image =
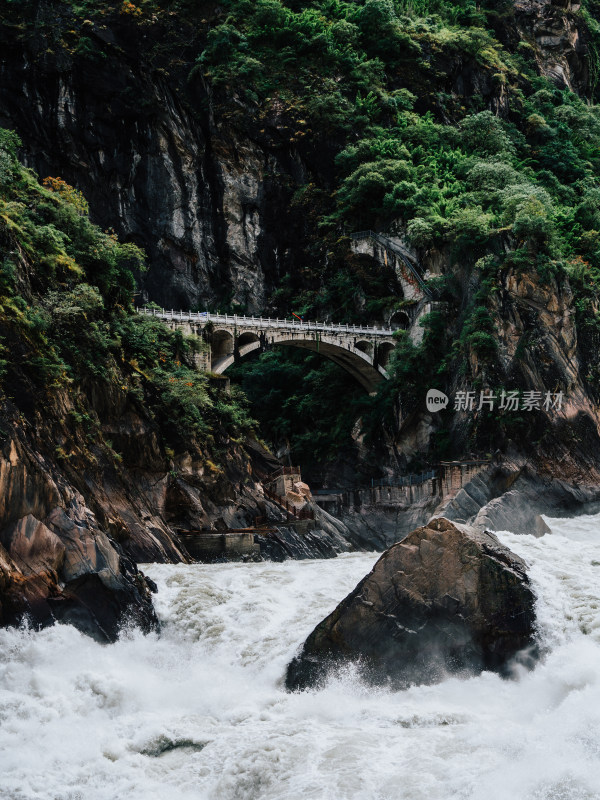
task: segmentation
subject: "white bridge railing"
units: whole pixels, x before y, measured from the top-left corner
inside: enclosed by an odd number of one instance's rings
[[[313,322],[307,321],[267,318],[249,316],[220,314],[209,312],[187,312],[143,307],[136,309],[137,313],[172,321],[190,322],[205,324],[209,322],[226,324],[241,327],[304,331],[317,331],[333,333],[356,333],[371,336],[390,338],[399,326],[387,328],[372,326],[362,326],[343,324]]]

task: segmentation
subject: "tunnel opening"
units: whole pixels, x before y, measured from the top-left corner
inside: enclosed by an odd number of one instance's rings
[[[411,319],[409,315],[406,311],[402,310],[396,310],[391,316],[389,322],[390,327],[403,330],[408,330],[411,324]]]

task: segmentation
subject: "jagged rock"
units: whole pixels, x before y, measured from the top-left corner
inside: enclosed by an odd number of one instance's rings
[[[581,4],[565,0],[516,0],[514,5],[517,27],[522,40],[529,43],[533,47],[540,72],[561,88],[567,87],[576,91],[586,89],[589,79],[589,69],[586,58],[587,52],[585,30],[581,17],[577,13]]]
[[[303,560],[317,558],[334,558],[341,553],[349,551],[353,549],[349,541],[349,533],[342,523],[319,510],[314,521],[305,520],[275,525],[273,531],[268,534],[259,534],[255,536],[255,540],[260,546],[260,554],[263,559],[281,562],[288,559]]]
[[[123,623],[131,620],[148,632],[158,626],[150,598],[150,587],[132,562],[124,556],[102,531],[78,524],[61,508],[55,508],[43,523],[30,514],[14,522],[0,533],[0,624],[18,623],[25,616],[33,626],[45,626],[58,620],[71,623],[86,633],[101,641],[107,642],[115,640]]]
[[[97,64],[93,75],[62,51],[48,73],[38,74],[30,62],[37,59],[27,45],[11,47],[3,56],[3,69],[10,63],[12,91],[0,86],[0,100],[4,123],[19,129],[28,149],[26,161],[43,175],[65,175],[89,197],[95,220],[104,228],[114,226],[122,236],[142,243],[149,256],[149,268],[143,279],[144,294],[170,308],[196,307],[227,294],[255,313],[261,311],[280,273],[282,257],[291,268],[296,260],[293,245],[303,226],[287,211],[295,188],[306,183],[307,169],[295,147],[270,147],[253,142],[253,137],[240,137],[209,110],[214,102],[208,86],[197,76],[184,82],[187,103],[182,101],[181,89],[145,66],[131,67],[130,57],[137,59],[148,43],[149,31],[117,22],[108,27],[89,24],[88,34],[111,54],[103,69]],[[42,138],[30,137],[37,125],[38,111],[47,122]],[[7,32],[0,22],[0,41],[4,44]],[[159,41],[165,33],[157,30],[150,35]],[[288,183],[276,179],[284,174]],[[191,65],[184,67],[187,79]],[[118,119],[119,133],[112,125]]]
[[[540,515],[536,515],[534,529],[533,533],[538,539],[548,533],[552,532],[550,527],[546,523]]]
[[[404,504],[392,503],[364,504],[360,506],[340,507],[337,515],[349,531],[348,538],[359,549],[383,551],[402,539],[415,528],[426,523],[433,516],[440,499],[437,494],[417,501],[408,501]]]
[[[542,476],[527,465],[507,463],[491,467],[477,475],[456,493],[454,497],[446,499],[435,509],[435,514],[457,522],[465,522],[479,530],[509,530],[515,533],[542,535],[550,529],[539,515],[554,517],[597,512],[600,505],[600,490],[597,485],[572,484],[549,476]]]
[[[300,653],[288,667],[286,684],[289,689],[301,689],[321,682],[335,665],[350,661],[357,662],[362,675],[375,682],[391,681],[400,685],[435,682],[448,673],[466,673],[489,669],[503,671],[518,652],[532,645],[535,619],[534,600],[523,561],[502,545],[493,534],[484,533],[438,518],[412,532],[406,539],[387,550],[370,573],[309,636]]]
[[[44,574],[55,576],[64,563],[65,559],[66,548],[61,539],[46,526],[32,515],[28,514],[7,528],[4,533],[2,539],[13,560],[25,575]]]
[[[135,565],[101,527],[97,518],[80,493],[48,462],[27,443],[15,436],[0,451],[0,624],[18,624],[25,616],[34,627],[48,625],[58,620],[68,621],[101,641],[115,641],[123,623],[130,619],[147,631],[158,626],[150,597],[151,588]]]
[[[286,499],[293,505],[297,508],[303,507],[306,503],[307,499],[304,495],[294,491],[288,490],[286,493]]]
[[[307,483],[300,481],[293,483],[294,491],[298,494],[310,500],[311,498],[311,492],[310,487]]]

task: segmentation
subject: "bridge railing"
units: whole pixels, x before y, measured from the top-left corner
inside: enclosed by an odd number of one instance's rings
[[[331,333],[351,333],[385,337],[389,338],[400,326],[391,326],[387,328],[375,326],[362,326],[339,323],[327,323],[308,321],[256,317],[252,316],[220,314],[206,311],[202,312],[189,312],[142,307],[135,310],[140,314],[152,316],[166,320],[204,324],[211,322],[252,328],[274,328],[280,330],[309,331],[319,331]]]

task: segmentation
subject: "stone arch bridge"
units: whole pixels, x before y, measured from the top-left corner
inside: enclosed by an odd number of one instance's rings
[[[395,345],[393,337],[394,329],[340,324],[334,324],[218,314],[207,312],[184,312],[142,308],[138,313],[157,317],[173,328],[182,328],[186,334],[200,336],[209,346],[209,351],[200,355],[202,369],[221,375],[230,366],[252,352],[267,350],[274,346],[293,346],[318,352],[338,364],[355,377],[368,393],[374,393],[379,383],[388,378],[386,367],[391,352]]]

